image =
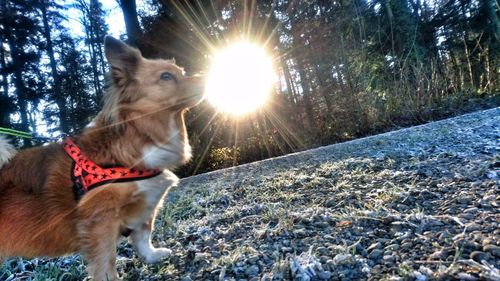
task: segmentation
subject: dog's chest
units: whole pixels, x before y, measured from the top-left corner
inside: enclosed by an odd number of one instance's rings
[[[178,166],[178,165],[191,157],[191,149],[181,130],[174,120],[171,120],[169,124],[169,131],[164,144],[159,144],[148,146],[143,151],[143,160],[146,167],[153,168],[172,168]]]
[[[165,170],[163,173],[156,177],[150,179],[142,180],[136,182],[137,188],[135,196],[142,197],[145,204],[143,211],[137,214],[127,223],[127,227],[134,229],[138,227],[149,220],[156,209],[162,205],[164,196],[165,196],[171,187],[177,185],[178,179],[174,174],[169,171]]]

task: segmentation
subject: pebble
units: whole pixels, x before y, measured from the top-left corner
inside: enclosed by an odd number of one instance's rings
[[[430,255],[429,258],[435,260],[439,260],[445,258],[447,256],[447,252],[442,250],[439,250],[435,252]]]
[[[323,280],[330,280],[330,279],[332,275],[332,273],[328,271],[323,271],[318,273],[318,278],[322,279]]]
[[[467,231],[473,232],[471,231],[481,230],[481,226],[478,224],[474,222],[473,222],[466,224]]]
[[[378,242],[371,244],[367,249],[367,251],[370,251],[374,249],[381,248],[382,248],[382,244],[379,242]]]
[[[469,197],[460,197],[456,199],[457,202],[461,204],[467,205],[471,203],[472,203],[472,199]]]
[[[488,252],[492,254],[494,256],[498,258],[500,258],[500,247],[495,245],[490,244],[483,246],[483,252]]]
[[[329,256],[320,256],[319,258],[320,262],[324,264],[327,263],[330,258]]]
[[[209,260],[210,256],[210,254],[208,253],[196,253],[194,259],[195,262],[204,261],[205,261]]]
[[[314,226],[318,228],[327,228],[329,225],[329,223],[325,222],[317,222],[313,223]]]
[[[322,255],[327,255],[331,252],[325,247],[321,247],[323,246],[319,247],[316,249],[318,253],[319,252]]]
[[[247,262],[251,264],[255,264],[259,259],[259,256],[255,255],[251,256],[247,259]]]
[[[488,255],[485,253],[481,251],[474,251],[470,254],[470,258],[478,262],[481,262],[483,260],[488,260]]]
[[[473,281],[478,280],[478,278],[468,273],[464,272],[461,272],[456,275],[456,277],[457,279],[465,281]]]
[[[394,263],[396,259],[396,257],[392,255],[384,255],[383,258],[384,262],[389,263]]]
[[[339,199],[331,199],[327,201],[326,201],[324,205],[326,206],[324,207],[331,208],[329,207],[334,207],[339,203],[338,200]]]
[[[338,264],[343,262],[351,258],[351,255],[349,254],[338,254],[334,257],[333,262],[336,264]]]
[[[332,269],[335,269],[336,266],[334,261],[331,259],[326,261],[326,265]]]
[[[470,207],[472,208],[468,208],[464,210],[464,213],[476,213],[478,212],[478,208],[476,207]]]
[[[260,270],[258,266],[257,265],[253,265],[248,267],[247,267],[245,271],[245,274],[249,276],[257,276]]]
[[[297,237],[302,238],[300,237],[304,237],[306,236],[306,232],[305,229],[301,228],[293,230],[293,232]]]
[[[382,218],[383,223],[388,224],[389,224],[400,219],[401,219],[401,217],[397,215],[389,215],[387,216]]]
[[[369,253],[368,257],[371,259],[377,259],[381,257],[384,252],[383,250],[379,249],[375,249],[370,253]]]
[[[331,235],[328,234],[323,237],[323,238],[329,240],[336,240],[334,239],[336,238]]]
[[[397,244],[391,244],[385,247],[386,252],[387,251],[395,251],[399,250],[400,246]]]
[[[408,250],[412,248],[413,247],[413,243],[411,242],[406,242],[402,244],[401,245],[401,249],[406,250]]]
[[[444,225],[444,223],[438,220],[431,220],[428,222],[429,226],[433,227],[442,226]]]
[[[379,238],[375,240],[378,242],[384,244],[386,244],[392,240],[385,238]]]

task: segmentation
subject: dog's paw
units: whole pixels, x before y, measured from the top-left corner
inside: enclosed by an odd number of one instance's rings
[[[156,263],[163,259],[164,258],[169,256],[172,255],[172,251],[166,248],[152,248],[148,255],[144,257],[145,262],[148,263]]]

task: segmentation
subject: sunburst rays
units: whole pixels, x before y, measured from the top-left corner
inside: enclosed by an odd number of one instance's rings
[[[274,11],[276,3],[269,5],[267,10],[261,12],[259,17],[257,11],[257,4],[255,0],[233,2],[227,1],[196,1],[181,0],[169,2],[174,5],[176,14],[180,15],[181,24],[186,25],[195,37],[195,41],[185,41],[204,58],[206,65],[210,56],[233,41],[246,41],[255,42],[271,52],[277,44],[277,33],[281,26],[279,21],[270,16]],[[233,139],[226,140],[226,145],[236,148],[244,143],[249,135],[261,135],[260,140],[268,157],[277,155],[276,150],[280,154],[295,151],[304,145],[300,135],[281,114],[278,109],[279,105],[272,98],[263,108],[247,115],[228,117],[223,111],[203,108],[197,110],[196,122],[204,122],[202,130],[196,133],[201,137],[205,134],[206,141],[203,147],[197,147],[197,158],[195,155],[192,173],[197,173],[208,156],[210,149],[214,145],[217,134],[228,127],[231,133],[226,135]],[[275,66],[280,65],[281,59],[286,58],[292,50],[284,54],[271,53],[271,58]],[[237,164],[237,152],[235,148],[233,155],[233,164]],[[181,38],[187,34],[176,34]],[[291,3],[286,10],[293,8]],[[207,118],[207,120],[200,121],[199,118]],[[268,15],[262,18],[262,14]]]
[[[196,36],[198,43],[203,45],[205,58],[218,50],[233,40],[255,42],[268,50],[273,50],[277,42],[276,36],[280,26],[279,20],[272,21],[270,16],[258,18],[257,13],[257,5],[255,0],[237,2],[244,7],[235,8],[234,4],[227,1],[210,1],[206,2],[181,0],[182,1],[173,1],[176,11],[181,16],[182,24],[186,25]],[[252,135],[261,135],[260,141],[263,145],[267,156],[275,156],[277,148],[279,154],[290,152],[304,146],[299,135],[276,109],[279,105],[271,99],[263,108],[247,115],[227,117],[223,111],[215,109],[214,114],[208,117],[202,130],[198,132],[198,136],[208,138],[204,146],[197,148],[199,155],[195,159],[193,174],[197,173],[205,160],[219,132],[229,126],[232,133],[227,135],[234,139],[226,140],[226,145],[234,147],[233,156],[233,164],[237,164],[237,148],[246,141],[245,137]],[[288,55],[273,53],[272,58],[274,65],[278,66],[281,59]],[[274,12],[275,3],[272,3],[264,13],[268,15]],[[202,115],[206,114],[208,110],[202,110],[197,114]],[[238,25],[231,25],[228,21],[238,22]],[[223,14],[229,11],[230,15],[224,18]],[[225,6],[217,6],[222,3],[230,4]],[[199,50],[200,46],[192,46],[193,48]],[[231,29],[225,28],[229,25]]]

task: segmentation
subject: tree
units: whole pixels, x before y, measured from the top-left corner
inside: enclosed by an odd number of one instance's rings
[[[127,34],[128,39],[127,41],[130,45],[134,46],[139,47],[139,43],[143,35],[139,22],[137,11],[137,6],[135,0],[117,0],[117,1],[121,8],[123,13]]]
[[[51,98],[54,100],[58,107],[59,127],[60,131],[67,133],[71,132],[69,123],[65,96],[62,91],[60,75],[59,75],[55,58],[55,54],[53,46],[53,41],[51,33],[52,26],[50,26],[49,19],[48,8],[59,9],[61,8],[52,2],[50,7],[48,2],[44,0],[40,0],[39,7],[42,15],[43,29],[43,36],[45,37],[47,54],[49,58],[49,63],[52,76],[52,81]],[[52,12],[50,16],[50,20],[58,29],[62,29],[60,23],[62,16],[56,12]]]
[[[102,85],[104,82],[104,75],[106,71],[106,62],[104,61],[103,48],[103,40],[108,31],[107,25],[104,19],[105,15],[102,5],[98,0],[77,0],[75,6],[81,13],[81,22],[84,27],[85,35],[86,33],[85,43],[88,49],[88,55],[90,59],[90,63],[92,67],[93,83],[95,95],[95,102],[99,103],[102,97],[102,91],[103,93]]]
[[[5,68],[2,70],[4,82],[3,87],[7,92],[7,96],[11,93],[5,82],[7,76],[12,77],[14,87],[12,91],[15,96],[15,100],[20,118],[20,122],[12,125],[20,130],[28,132],[36,131],[36,124],[32,118],[30,110],[35,111],[43,91],[43,85],[40,81],[40,73],[38,67],[40,59],[40,53],[35,51],[41,46],[38,36],[34,35],[40,32],[40,28],[38,20],[32,15],[36,12],[33,7],[37,4],[30,1],[19,1],[2,2],[2,19],[0,33],[4,46],[8,47],[8,54],[5,49],[3,52]],[[24,139],[24,145],[30,145],[31,141]],[[8,63],[5,57],[8,55]]]

